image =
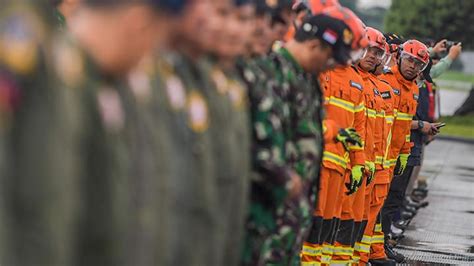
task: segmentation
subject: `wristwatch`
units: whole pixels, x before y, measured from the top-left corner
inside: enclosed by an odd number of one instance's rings
[[[418,120],[418,129],[421,130],[424,126],[424,122],[422,120]]]

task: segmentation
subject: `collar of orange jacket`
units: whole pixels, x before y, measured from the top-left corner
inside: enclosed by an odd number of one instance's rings
[[[416,85],[415,81],[413,80],[411,81],[404,78],[399,69],[398,65],[391,67],[391,71],[395,76],[400,85],[404,85],[402,87],[408,90],[412,89],[411,88],[411,86]]]

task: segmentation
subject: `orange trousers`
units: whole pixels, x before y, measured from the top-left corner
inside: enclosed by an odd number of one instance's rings
[[[361,242],[361,251],[359,255],[360,256],[359,265],[364,265],[368,262],[369,258],[376,259],[385,258],[384,239],[384,235],[381,229],[381,224],[376,222],[380,222],[380,213],[388,193],[391,176],[391,169],[384,169],[382,170],[377,170],[375,174],[375,178],[373,182],[373,186],[368,197],[369,201],[368,219]]]
[[[301,265],[324,264],[329,264],[333,251],[334,236],[337,228],[337,220],[340,219],[340,210],[345,189],[344,182],[344,175],[336,170],[327,168],[323,166],[321,170],[320,178],[320,182],[318,194],[318,199],[313,216],[313,223],[307,240],[304,242],[301,255]]]
[[[353,260],[354,250],[355,244],[358,238],[360,228],[364,217],[365,203],[366,179],[364,179],[360,188],[352,195],[343,194],[343,201],[341,211],[341,219],[334,247],[334,253],[331,260],[331,264],[350,264]],[[347,183],[350,182],[350,171],[347,171],[345,178]]]

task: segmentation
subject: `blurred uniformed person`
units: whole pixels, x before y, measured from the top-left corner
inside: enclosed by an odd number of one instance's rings
[[[75,262],[80,265],[138,265],[163,264],[166,249],[164,245],[167,227],[161,216],[167,211],[163,205],[167,198],[163,192],[166,180],[160,170],[161,165],[158,158],[164,141],[154,136],[159,129],[146,120],[148,102],[144,99],[150,91],[150,80],[137,69],[139,62],[166,42],[171,28],[169,20],[164,10],[173,10],[168,1],[137,1],[130,3],[120,1],[90,0],[81,2],[76,16],[68,21],[68,27],[82,51],[84,71],[81,94],[78,98],[83,116],[80,134],[82,145],[80,166],[82,170],[79,189],[82,195]]]
[[[0,263],[6,265],[74,265],[73,255],[75,250],[74,235],[78,215],[77,206],[79,200],[77,188],[78,180],[80,144],[76,138],[79,128],[75,89],[82,68],[69,51],[62,48],[56,40],[54,29],[55,20],[51,14],[52,8],[49,1],[14,1],[2,1],[2,9],[0,13],[0,92],[0,136],[1,216],[0,244],[1,248]]]

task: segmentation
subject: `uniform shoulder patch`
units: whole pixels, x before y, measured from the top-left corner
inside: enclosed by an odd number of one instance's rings
[[[414,99],[418,101],[419,97],[419,95],[417,94],[413,94],[414,98]]]
[[[24,10],[15,10],[11,13],[6,15],[0,26],[0,63],[2,60],[4,64],[16,73],[26,75],[34,71],[38,64],[39,58],[41,38],[43,30],[41,21],[31,12]]]
[[[362,91],[363,90],[363,86],[360,84],[354,81],[350,80],[349,85],[350,83],[350,86],[358,89]]]

